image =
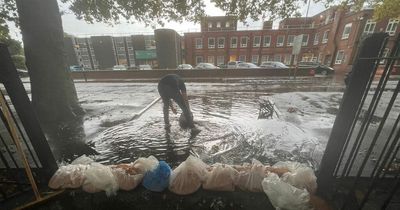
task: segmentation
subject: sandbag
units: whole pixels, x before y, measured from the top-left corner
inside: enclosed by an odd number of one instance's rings
[[[236,186],[238,186],[241,190],[253,192],[261,192],[263,191],[261,183],[264,178],[265,178],[267,173],[266,171],[266,167],[260,162],[256,160],[253,160],[251,165],[246,163],[241,167],[236,166],[235,168],[239,171],[238,180],[237,178]]]
[[[85,181],[84,181],[82,189],[87,192],[93,193],[94,192],[105,191],[107,195],[107,196],[114,195],[115,195],[117,190],[118,190],[118,185],[117,180],[113,173],[112,172],[111,167],[102,165],[103,164],[95,163],[91,163],[93,164],[89,165],[85,173],[85,177],[86,177]]]
[[[150,156],[147,158],[142,158],[144,157],[139,158],[135,161],[134,161],[133,165],[137,170],[138,168],[138,173],[143,174],[144,174],[148,171],[154,170],[158,165],[158,161],[154,156]]]
[[[231,166],[223,164],[214,164],[214,165],[208,168],[207,170],[207,174],[205,182],[203,184],[203,189],[217,191],[234,191],[235,189],[235,184],[237,181],[239,177],[239,172]]]
[[[144,176],[142,184],[146,189],[157,192],[160,192],[164,190],[168,187],[169,183],[169,178],[171,173],[171,169],[169,165],[165,162],[163,161],[159,161],[158,165],[152,170],[146,172]]]
[[[273,166],[276,167],[284,167],[288,168],[290,172],[282,175],[282,181],[284,181],[298,188],[303,189],[307,189],[309,193],[313,194],[316,192],[317,186],[316,177],[313,170],[309,167],[297,162],[293,162],[287,161],[285,162],[279,162]]]
[[[120,165],[111,166],[112,172],[118,184],[119,189],[125,190],[127,191],[132,190],[137,187],[137,185],[141,183],[142,180],[144,175],[139,173],[137,169],[132,165],[134,164],[118,164]]]
[[[176,168],[172,172],[170,177],[169,188],[170,191],[180,195],[187,195],[196,192],[201,186],[202,182],[205,178],[207,166],[203,161],[198,158],[190,156]]]
[[[52,177],[49,182],[48,185],[51,189],[58,189],[73,188],[77,188],[81,187],[85,179],[85,172],[88,166],[84,165],[78,164],[76,165],[68,165],[59,167],[59,168]]]
[[[262,182],[262,187],[264,191],[267,195],[272,205],[276,208],[280,208],[290,210],[309,210],[310,208],[309,202],[310,196],[306,189],[302,190],[292,186],[289,184],[281,180],[278,175],[273,173],[269,173],[266,178]]]

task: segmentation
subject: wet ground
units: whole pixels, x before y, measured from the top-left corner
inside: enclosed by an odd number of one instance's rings
[[[254,158],[266,163],[272,164],[282,160],[292,160],[306,163],[311,166],[317,167],[327,141],[342,96],[343,86],[333,82],[328,78],[313,78],[293,80],[244,80],[222,83],[188,83],[187,87],[191,108],[193,112],[196,125],[201,131],[195,138],[191,138],[189,131],[181,129],[178,124],[178,116],[171,113],[170,120],[172,125],[170,133],[165,132],[162,111],[162,101],[158,102],[137,119],[131,120],[134,115],[158,97],[156,83],[77,83],[76,86],[82,106],[86,111],[84,122],[84,130],[86,134],[86,140],[100,154],[94,157],[98,161],[109,164],[133,161],[139,157],[152,155],[175,166],[187,158],[189,154],[196,155],[208,163],[220,162],[234,164],[249,162]],[[258,119],[261,104],[263,100],[268,99],[274,102],[277,110],[272,119]]]

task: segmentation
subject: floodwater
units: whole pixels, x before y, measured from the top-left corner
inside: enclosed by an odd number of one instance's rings
[[[334,85],[328,80],[313,80],[281,81],[256,81],[248,80],[231,83],[187,83],[189,101],[194,117],[195,124],[202,131],[196,136],[191,138],[190,131],[181,129],[178,124],[178,115],[170,113],[171,131],[167,132],[164,128],[162,109],[162,101],[158,102],[137,119],[130,120],[137,113],[158,97],[156,83],[77,83],[76,87],[83,107],[87,112],[84,121],[86,140],[100,154],[93,157],[98,161],[108,164],[132,162],[138,158],[152,155],[175,166],[186,159],[191,154],[199,157],[204,161],[210,164],[217,162],[233,164],[239,164],[250,161],[254,158],[270,165],[278,161],[289,160],[303,162],[313,167],[317,167],[326,143],[336,112],[331,110],[337,110],[343,90],[341,85]],[[266,98],[272,100],[275,104],[278,111],[271,119],[258,119],[261,101]],[[287,109],[293,107],[298,111],[290,114]]]

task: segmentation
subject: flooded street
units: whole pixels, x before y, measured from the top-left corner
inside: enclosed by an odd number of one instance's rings
[[[190,105],[194,115],[195,124],[201,131],[195,138],[190,138],[190,131],[182,130],[178,124],[179,108],[177,116],[170,112],[171,132],[167,133],[164,129],[162,109],[162,101],[158,102],[137,119],[130,120],[137,113],[158,97],[156,83],[77,83],[76,86],[82,106],[87,111],[84,121],[84,127],[88,142],[101,154],[94,157],[100,162],[109,164],[133,161],[139,157],[145,157],[152,155],[175,166],[187,158],[190,153],[209,163],[220,162],[234,164],[249,162],[254,158],[266,163],[272,164],[281,160],[293,160],[306,163],[317,168],[328,138],[342,94],[342,87],[338,85],[332,85],[330,81],[322,79],[318,80],[281,81],[274,80],[244,81],[238,81],[234,83],[188,83],[187,87]],[[272,119],[258,119],[260,106],[263,99],[268,99],[274,102],[278,113],[274,115]],[[295,111],[288,112],[289,108]]]

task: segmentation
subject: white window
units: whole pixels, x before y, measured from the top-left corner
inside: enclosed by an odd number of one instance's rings
[[[218,48],[224,48],[225,46],[225,38],[223,37],[219,37],[218,40]]]
[[[239,61],[247,62],[246,61],[246,56],[244,55],[239,55]]]
[[[288,35],[287,42],[287,46],[293,46],[294,38],[296,36],[292,35]]]
[[[345,51],[341,50],[339,52],[338,50],[336,57],[335,64],[342,64],[344,62],[345,56],[344,52]]]
[[[261,60],[261,62],[269,61],[269,55],[262,55]]]
[[[207,58],[207,62],[210,63],[214,64],[214,56],[208,56]]]
[[[231,37],[231,48],[237,48],[237,37]]]
[[[393,36],[395,33],[400,20],[398,19],[390,19],[387,26],[386,31],[390,36]]]
[[[302,41],[302,46],[307,46],[308,44],[309,35],[307,34],[303,34]]]
[[[278,47],[282,47],[284,44],[284,36],[279,36],[278,35],[277,40],[276,46]]]
[[[270,47],[271,37],[272,36],[264,36],[264,40],[263,45],[265,47]]]
[[[194,48],[198,49],[202,49],[203,47],[203,42],[202,38],[197,38],[195,39],[196,45],[196,47]]]
[[[382,55],[384,57],[388,57],[389,56],[389,52],[390,52],[389,48],[385,48]],[[381,59],[379,63],[380,64],[385,64],[386,60],[387,59]]]
[[[284,60],[284,64],[289,65],[291,64],[291,54],[285,54]]]
[[[251,62],[257,65],[258,64],[259,56],[257,55],[252,55]]]
[[[313,43],[314,45],[318,45],[319,39],[319,33],[316,33],[314,37],[314,42]]]
[[[329,30],[328,30],[326,31],[325,31],[323,36],[322,43],[327,43],[328,42]]]
[[[342,39],[348,39],[351,29],[352,25],[352,23],[349,23],[345,25],[344,28],[342,36]]]
[[[209,22],[208,24],[208,28],[212,28],[212,22]]]
[[[215,38],[208,38],[208,48],[215,48]]]
[[[255,36],[253,39],[253,47],[260,47],[261,37],[259,36]]]
[[[203,61],[203,56],[196,56],[196,64],[204,62]]]
[[[242,37],[241,38],[241,47],[247,47],[247,45],[248,37],[246,36]]]
[[[217,56],[217,65],[224,64],[224,56]]]
[[[274,61],[281,62],[281,55],[277,54],[279,55],[274,55]]]
[[[230,22],[228,20],[225,24],[226,29],[227,28],[230,27]]]
[[[322,53],[319,53],[318,57],[317,62],[322,63],[322,59],[323,55]]]
[[[369,34],[374,33],[375,28],[376,26],[376,22],[370,19],[368,20],[367,21],[364,28],[364,32],[365,34]]]
[[[221,22],[217,22],[217,28],[221,28]]]

